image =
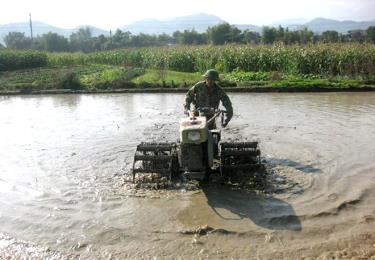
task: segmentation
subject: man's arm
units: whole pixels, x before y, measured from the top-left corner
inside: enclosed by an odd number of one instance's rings
[[[221,100],[222,104],[225,108],[227,112],[227,118],[231,119],[233,115],[233,109],[232,104],[227,94],[223,91],[222,90]]]
[[[195,86],[193,86],[193,87],[189,89],[187,93],[185,98],[185,102],[184,106],[185,110],[190,110],[190,104],[194,101],[195,93]]]
[[[233,109],[232,104],[229,97],[228,96],[222,89],[221,92],[220,99],[222,103],[222,104],[225,108],[227,113],[226,114],[226,118],[223,126],[225,127],[229,122],[233,116]]]

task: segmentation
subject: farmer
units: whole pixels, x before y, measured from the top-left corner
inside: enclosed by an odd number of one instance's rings
[[[196,108],[213,108],[217,109],[219,106],[220,101],[221,101],[226,110],[226,117],[223,123],[223,128],[227,125],[231,119],[233,115],[233,111],[232,104],[228,96],[220,86],[215,82],[219,80],[219,73],[213,69],[209,69],[203,76],[204,80],[197,83],[187,92],[185,102],[185,114],[190,109],[190,105],[194,104]]]

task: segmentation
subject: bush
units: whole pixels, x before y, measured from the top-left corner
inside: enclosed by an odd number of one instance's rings
[[[226,75],[226,80],[237,82],[256,81],[265,81],[270,80],[273,74],[272,72],[272,74],[268,72],[244,72],[237,69],[238,70],[233,71],[233,72]]]
[[[32,68],[43,67],[47,65],[47,57],[46,53],[41,52],[37,51],[24,51],[4,50],[0,50],[0,71],[9,71],[23,69],[28,69]]]
[[[83,88],[83,87],[76,73],[72,71],[70,71],[63,77],[57,85],[58,88],[67,89],[78,90]]]

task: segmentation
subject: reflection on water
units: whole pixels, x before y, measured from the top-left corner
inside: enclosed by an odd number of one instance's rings
[[[233,102],[235,114],[229,126],[222,133],[224,139],[260,140],[262,155],[271,173],[270,178],[275,187],[266,194],[240,192],[220,187],[208,186],[197,192],[175,191],[128,191],[124,176],[130,172],[135,146],[141,141],[158,140],[175,141],[178,137],[178,120],[182,115],[183,94],[137,94],[32,96],[0,97],[0,234],[0,252],[15,252],[15,247],[10,248],[8,241],[14,241],[21,245],[18,253],[22,254],[22,247],[35,245],[36,251],[48,246],[56,254],[80,256],[84,258],[132,258],[162,256],[195,258],[208,257],[256,258],[254,252],[272,257],[272,251],[281,252],[291,245],[296,249],[306,248],[332,236],[339,240],[374,225],[373,217],[375,212],[374,194],[375,146],[375,93],[335,93],[300,94],[230,94]],[[198,238],[180,234],[181,230],[198,228],[205,225],[241,236],[224,236],[217,233]],[[347,226],[353,227],[348,234]]]

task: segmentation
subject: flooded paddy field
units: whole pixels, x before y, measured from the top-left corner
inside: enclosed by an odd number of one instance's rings
[[[0,258],[69,259],[179,258],[184,259],[211,258],[262,259],[369,258],[375,256],[375,93],[306,93],[286,94],[271,93],[267,94],[230,94],[234,108],[234,116],[228,127],[222,130],[223,139],[259,141],[263,159],[267,169],[267,187],[263,190],[243,190],[212,184],[201,187],[185,185],[171,189],[155,190],[135,187],[129,180],[136,145],[142,141],[176,141],[178,137],[178,121],[183,115],[184,94],[121,94],[28,96],[0,97]]]

